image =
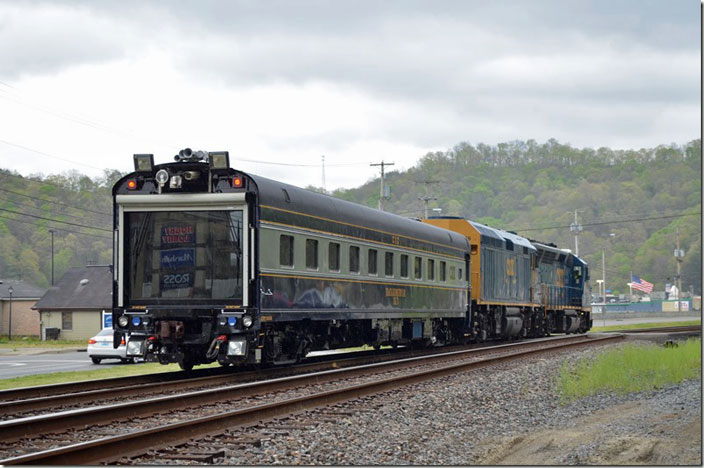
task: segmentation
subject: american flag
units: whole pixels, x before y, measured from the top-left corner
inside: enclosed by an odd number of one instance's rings
[[[632,275],[631,281],[632,283],[632,288],[643,292],[648,293],[652,292],[653,288],[653,284],[646,281],[635,275]]]

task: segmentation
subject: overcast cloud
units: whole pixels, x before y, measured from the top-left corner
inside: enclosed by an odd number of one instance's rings
[[[356,186],[377,174],[369,162],[394,161],[397,168],[408,168],[428,151],[445,151],[461,141],[492,144],[515,139],[558,140],[575,146],[637,148],[689,141],[700,136],[700,3],[695,0],[663,1],[348,1],[86,1],[0,1],[0,127],[0,166],[24,173],[54,173],[73,169],[96,175],[103,168],[131,169],[131,153],[153,152],[160,163],[168,160],[182,147],[230,151],[233,166],[300,185],[321,185],[321,154],[326,156],[327,189]],[[304,167],[282,166],[263,162],[308,165]]]

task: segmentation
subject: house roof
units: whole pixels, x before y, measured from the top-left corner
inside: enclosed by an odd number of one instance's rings
[[[65,273],[55,286],[51,287],[41,299],[34,305],[33,309],[41,310],[70,309],[108,309],[112,307],[112,274],[108,265],[100,265],[72,269]]]
[[[13,280],[0,278],[0,300],[9,300],[10,295],[9,290],[11,285],[13,289],[12,300],[20,300],[27,299],[36,300],[43,296],[46,290],[19,280]]]

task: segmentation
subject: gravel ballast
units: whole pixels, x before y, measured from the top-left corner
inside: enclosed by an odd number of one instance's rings
[[[260,446],[234,447],[215,463],[230,465],[314,464],[353,465],[438,465],[505,464],[518,465],[558,464],[701,464],[701,380],[695,380],[654,391],[623,395],[601,394],[563,405],[555,391],[555,381],[561,364],[566,360],[573,362],[582,357],[593,358],[606,347],[602,346],[465,373],[428,382],[323,411],[338,411],[341,416],[331,419],[328,414],[320,424],[296,429],[295,425],[263,439]],[[317,419],[315,412],[300,417],[301,421]],[[242,432],[252,434],[262,429],[250,428]]]

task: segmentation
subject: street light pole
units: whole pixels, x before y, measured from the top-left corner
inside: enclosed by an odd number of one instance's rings
[[[11,326],[12,312],[12,308],[13,294],[14,290],[12,286],[10,286],[8,290],[9,296],[10,294],[9,307],[9,315],[8,338],[11,342],[12,337]]]

